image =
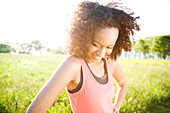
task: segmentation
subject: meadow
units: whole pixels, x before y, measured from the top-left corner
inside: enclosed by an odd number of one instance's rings
[[[65,57],[66,56],[40,56],[22,55],[0,54],[0,113],[24,113],[35,96],[49,78]],[[118,59],[118,61],[122,67],[126,77],[128,84],[128,91],[124,101],[120,110],[120,113],[170,113],[170,61],[158,60],[146,60],[124,59]],[[65,88],[48,111],[48,113],[72,113],[66,89]],[[113,82],[116,88],[118,86],[114,80]]]

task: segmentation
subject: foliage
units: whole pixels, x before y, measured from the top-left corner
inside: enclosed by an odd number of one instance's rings
[[[143,39],[148,46],[149,44],[150,51],[153,45],[153,43],[154,37],[147,37]]]
[[[49,52],[49,54],[52,50],[50,48],[46,48],[46,52]]]
[[[28,43],[24,43],[20,45],[19,53],[26,54],[30,54],[31,48],[32,50],[32,45]]]
[[[34,48],[36,51],[40,51],[41,53],[41,50],[43,47],[40,41],[36,40],[35,40],[30,43],[26,43],[18,44],[17,42],[17,47],[19,47],[15,49],[18,50],[19,53],[26,54],[31,54],[31,52]]]
[[[31,42],[32,47],[37,51],[41,51],[41,50],[43,47],[40,41],[36,40],[35,40]]]
[[[54,54],[58,54],[62,55],[66,54],[63,52],[63,48],[61,47],[57,47],[57,49],[53,50],[55,49],[46,48],[46,52]]]
[[[20,55],[0,54],[0,97],[0,112],[8,113],[24,113],[35,96],[42,87],[47,81],[50,77],[54,71],[59,65],[65,56],[38,56],[24,55]],[[151,60],[132,60],[118,59],[118,61],[122,67],[123,70],[126,76],[126,79],[128,83],[128,91],[124,101],[120,110],[120,113],[163,113],[170,113],[170,86],[169,82],[170,78],[170,61],[162,60],[157,61]],[[72,113],[71,108],[69,103],[69,99],[65,88],[48,111],[48,113]],[[114,80],[115,89],[118,86]]]
[[[135,51],[142,52],[146,60],[146,53],[150,52],[149,51],[149,45],[147,44],[146,43],[143,39],[140,39],[140,41],[139,39],[135,45]]]
[[[62,51],[62,47],[58,47],[57,49],[52,52],[55,54],[64,54],[63,49]]]
[[[12,48],[8,43],[4,43],[0,44],[0,53],[10,53],[12,51],[16,53],[25,54],[30,54],[35,53],[36,50],[36,54],[38,52],[40,52],[41,56],[42,54],[42,53],[43,48],[46,52],[54,54],[64,54],[63,49],[62,51],[62,47],[59,47],[55,50],[49,49],[51,48],[43,47],[40,41],[36,40],[35,40],[30,43],[24,43],[18,44],[20,43],[15,43],[15,49]]]
[[[15,51],[15,49],[14,49],[7,43],[1,43],[0,46],[0,53],[9,53],[13,51]]]
[[[165,35],[163,36],[155,37],[153,42],[152,51],[157,53],[157,54],[159,57],[164,59],[168,56],[170,56],[170,35]]]

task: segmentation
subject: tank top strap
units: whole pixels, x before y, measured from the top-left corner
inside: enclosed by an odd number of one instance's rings
[[[108,72],[108,76],[109,78],[113,78],[112,73],[109,62],[107,59],[108,58],[105,58],[107,71]]]
[[[83,78],[83,82],[89,81],[89,83],[92,79],[93,80],[96,82],[98,81],[93,79],[95,79],[92,74],[90,70],[89,71],[89,67],[88,67],[86,62],[83,58],[79,58],[82,66]],[[111,69],[109,63],[109,62],[105,57],[106,67],[106,68],[108,76],[108,82],[113,82],[113,78]]]
[[[87,80],[88,82],[88,79],[91,77],[89,77],[91,73],[88,67],[87,66],[87,65],[84,59],[83,58],[79,58],[79,59],[81,63],[83,76],[83,82],[84,84]]]

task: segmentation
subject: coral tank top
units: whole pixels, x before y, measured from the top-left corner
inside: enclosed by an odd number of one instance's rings
[[[97,81],[96,80],[90,71],[84,59],[80,58],[81,63],[82,67],[83,75],[83,82],[80,90],[74,93],[70,93],[67,88],[67,91],[69,96],[72,109],[74,113],[113,113],[113,107],[112,100],[115,94],[115,89],[113,83],[113,78],[110,67],[107,60],[106,59],[106,64],[108,79],[107,83],[103,84],[102,84]]]

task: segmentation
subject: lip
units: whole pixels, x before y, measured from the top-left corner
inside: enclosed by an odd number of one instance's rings
[[[99,61],[103,58],[101,57],[97,57],[94,55],[92,55],[92,58],[95,60]]]

